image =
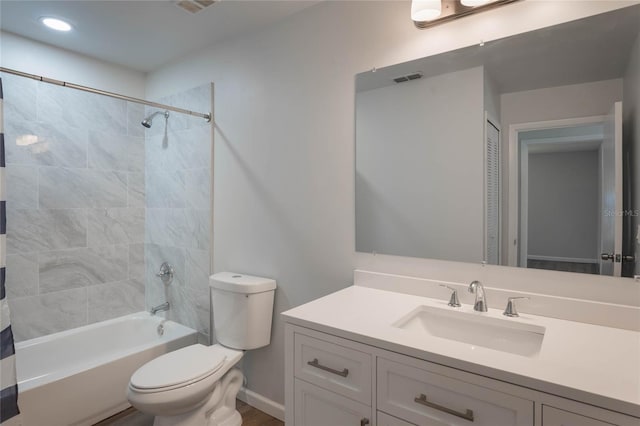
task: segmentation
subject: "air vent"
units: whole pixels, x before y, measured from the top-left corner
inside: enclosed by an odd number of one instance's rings
[[[397,83],[401,83],[419,79],[423,77],[422,73],[418,72],[407,75],[394,78],[393,81]]]
[[[174,2],[178,7],[193,14],[197,13],[214,4],[216,0],[179,0]]]

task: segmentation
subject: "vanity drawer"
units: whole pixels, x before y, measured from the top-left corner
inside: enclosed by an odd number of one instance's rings
[[[378,388],[377,397],[377,409],[412,423],[422,425],[436,424],[440,425],[509,426],[533,426],[534,402],[483,387],[382,358],[378,358],[377,371]]]
[[[345,346],[296,333],[294,338],[295,370],[295,377],[370,406],[371,404],[372,359],[371,355]]]
[[[389,415],[378,410],[377,415],[377,426],[414,426],[413,424]]]

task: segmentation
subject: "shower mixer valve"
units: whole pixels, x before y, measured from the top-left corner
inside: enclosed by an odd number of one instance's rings
[[[156,273],[156,276],[160,278],[165,285],[169,285],[172,281],[174,276],[174,270],[172,266],[167,262],[162,263],[162,264],[158,273]]]

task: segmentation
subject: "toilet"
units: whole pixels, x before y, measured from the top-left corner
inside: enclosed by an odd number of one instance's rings
[[[209,282],[212,312],[210,314],[211,328],[218,343],[211,346],[196,344],[165,354],[143,365],[131,377],[127,394],[129,402],[138,410],[155,416],[154,426],[239,426],[242,422],[241,416],[235,408],[237,394],[243,382],[243,375],[237,368],[233,368],[243,356],[243,351],[267,346],[270,342],[273,305],[276,282],[270,279],[226,272],[211,275]]]

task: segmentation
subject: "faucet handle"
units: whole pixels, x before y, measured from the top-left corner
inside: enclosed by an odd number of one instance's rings
[[[509,317],[519,317],[519,315],[516,309],[515,300],[520,299],[525,299],[529,300],[531,298],[529,297],[522,296],[518,297],[508,297],[508,302],[505,310],[502,314]]]
[[[448,306],[455,307],[461,307],[460,300],[459,302],[457,291],[456,289],[444,284],[439,284],[439,286],[444,287],[452,291],[452,292]]]

